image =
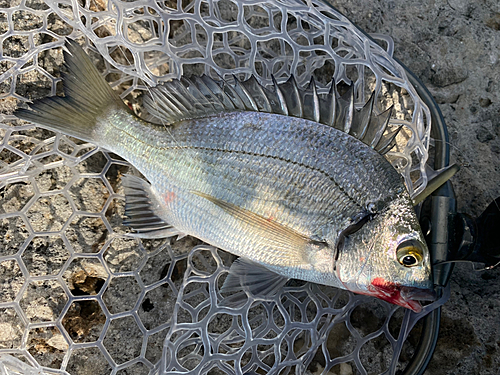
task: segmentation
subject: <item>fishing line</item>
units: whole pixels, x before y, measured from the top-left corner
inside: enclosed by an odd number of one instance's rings
[[[495,264],[494,265],[481,268],[476,268],[476,264],[482,262],[473,262],[469,260],[464,259],[462,260],[450,260],[434,262],[433,266],[446,264],[457,263],[467,263],[471,264],[472,268],[473,271],[478,272],[495,269],[496,267],[500,266],[500,261]]]

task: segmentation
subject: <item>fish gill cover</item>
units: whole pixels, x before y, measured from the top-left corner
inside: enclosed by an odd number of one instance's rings
[[[220,306],[220,288],[234,257],[188,237],[178,241],[129,239],[123,236],[124,201],[121,177],[131,168],[127,162],[90,144],[34,127],[9,116],[18,100],[35,99],[60,93],[60,70],[63,61],[62,47],[66,38],[76,39],[85,45],[110,85],[138,112],[144,111],[141,94],[150,86],[189,74],[247,78],[253,73],[262,84],[271,84],[272,75],[281,83],[293,74],[301,88],[314,76],[320,93],[326,93],[332,77],[340,89],[352,83],[358,110],[374,91],[378,99],[377,114],[394,105],[390,127],[404,126],[387,157],[404,178],[412,197],[423,190],[427,182],[425,171],[430,130],[430,113],[408,80],[404,70],[391,58],[393,46],[390,38],[374,36],[381,46],[364,35],[339,13],[319,1],[191,1],[165,2],[73,1],[18,1],[0,11],[5,26],[0,37],[2,56],[0,82],[4,110],[1,115],[0,174],[2,201],[0,209],[0,261],[2,288],[0,303],[0,366],[9,371],[31,371],[104,374],[109,373],[272,373],[337,372],[355,368],[360,372],[391,373],[404,365],[398,358],[407,334],[417,320],[442,300],[416,314],[372,298],[304,282],[290,283],[277,296],[267,299],[251,298],[239,309]]]

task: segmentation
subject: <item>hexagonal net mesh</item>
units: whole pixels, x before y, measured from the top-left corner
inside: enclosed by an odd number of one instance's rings
[[[77,374],[208,373],[212,374],[333,372],[390,373],[403,366],[412,348],[402,347],[408,333],[418,319],[447,298],[435,302],[418,315],[374,299],[309,283],[288,284],[278,296],[266,300],[249,298],[245,305],[231,309],[219,305],[222,298],[219,291],[233,257],[188,237],[177,241],[164,240],[144,241],[123,237],[124,200],[120,177],[131,167],[125,160],[89,144],[22,123],[10,114],[18,102],[60,93],[60,70],[65,37],[82,41],[107,80],[135,110],[142,112],[141,97],[147,86],[186,74],[257,76],[263,83],[270,83],[272,74],[280,82],[293,74],[303,87],[313,75],[321,92],[325,92],[332,78],[338,85],[354,83],[356,106],[361,107],[373,90],[379,99],[377,113],[394,104],[395,109],[390,126],[404,125],[396,146],[387,157],[402,174],[412,195],[426,187],[425,165],[430,129],[430,114],[407,79],[404,71],[392,58],[392,40],[377,36],[384,49],[365,36],[340,14],[322,2],[282,1],[142,1],[128,2],[96,0],[61,1],[15,0],[0,6],[0,85],[1,115],[0,172],[0,367],[5,373],[66,373]]]

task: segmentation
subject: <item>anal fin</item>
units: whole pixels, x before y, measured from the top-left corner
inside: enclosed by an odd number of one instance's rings
[[[123,221],[124,225],[132,228],[135,232],[128,235],[130,236],[149,239],[171,237],[176,235],[183,236],[183,234],[171,225],[167,223],[157,215],[157,210],[161,207],[151,190],[151,185],[142,179],[138,177],[126,174],[122,179],[125,192],[126,203],[125,208],[125,214],[128,218]]]

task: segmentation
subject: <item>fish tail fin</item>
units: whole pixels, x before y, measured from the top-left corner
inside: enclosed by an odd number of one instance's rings
[[[68,40],[65,45],[69,53],[64,51],[65,66],[67,71],[62,74],[65,97],[50,97],[39,100],[30,105],[31,110],[25,109],[19,109],[13,114],[21,119],[32,122],[50,130],[67,134],[87,141],[94,142],[93,136],[98,117],[102,115],[111,108],[129,109],[104,79],[93,64],[89,57],[75,41]]]

